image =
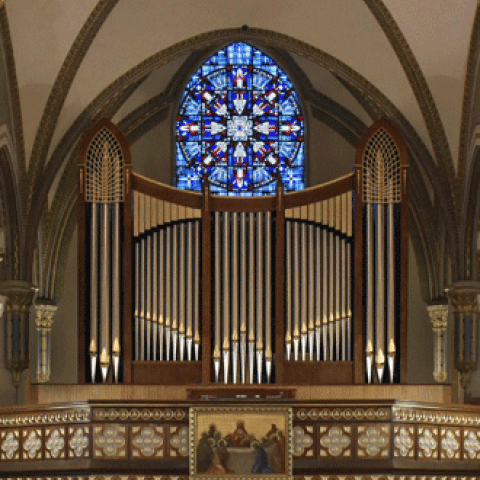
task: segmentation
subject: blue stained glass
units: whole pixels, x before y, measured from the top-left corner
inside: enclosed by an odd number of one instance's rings
[[[219,51],[204,63],[191,78],[183,95],[176,123],[176,187],[200,192],[202,182],[208,178],[211,184],[211,192],[215,194],[234,196],[270,195],[275,194],[278,179],[282,178],[286,192],[304,189],[304,164],[305,158],[303,144],[305,127],[298,97],[288,76],[264,53],[244,42],[236,42]]]

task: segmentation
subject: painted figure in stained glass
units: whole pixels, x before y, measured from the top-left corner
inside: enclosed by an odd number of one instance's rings
[[[304,123],[297,94],[286,74],[267,56],[257,49],[243,42],[238,42],[230,45],[216,53],[193,75],[183,95],[176,126],[177,147],[176,152],[176,187],[200,192],[204,179],[209,179],[212,193],[245,196],[275,194],[278,178],[282,179],[286,192],[304,189]]]

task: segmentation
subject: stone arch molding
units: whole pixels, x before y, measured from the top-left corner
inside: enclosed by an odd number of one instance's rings
[[[416,132],[399,110],[372,84],[357,72],[336,58],[310,45],[280,33],[259,29],[229,29],[210,32],[196,36],[172,46],[153,55],[124,74],[111,84],[90,103],[72,125],[76,126],[61,141],[67,145],[59,145],[56,150],[68,149],[77,143],[82,133],[107,113],[121,93],[127,91],[133,84],[138,83],[154,70],[178,57],[203,49],[219,48],[228,43],[238,40],[248,41],[262,48],[277,47],[292,52],[326,68],[365,98],[374,103],[387,119],[392,122],[405,140],[409,148],[413,152],[412,160],[418,163],[420,170],[429,183],[440,203],[441,214],[447,226],[446,230],[451,236],[455,229],[454,207],[451,201],[450,184],[444,169],[436,164]],[[65,155],[58,155],[54,153],[41,178],[37,179],[40,198],[45,198],[58,170],[66,159]],[[29,230],[27,238],[36,232],[41,214],[43,202],[38,200],[31,213],[28,224]],[[59,184],[59,188],[73,188],[73,185],[65,185],[63,179],[72,179],[68,169],[76,168],[77,158],[71,158]],[[450,245],[455,245],[453,236],[449,240]]]

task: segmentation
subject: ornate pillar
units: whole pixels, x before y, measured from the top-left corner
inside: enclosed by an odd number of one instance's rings
[[[454,353],[455,362],[454,366],[460,372],[460,384],[465,391],[469,387],[471,372],[477,368],[478,356],[478,320],[479,306],[478,297],[480,293],[480,282],[468,281],[462,281],[460,282],[455,282],[447,291],[452,307],[454,323],[455,352]]]
[[[37,360],[36,358],[37,368],[36,375],[38,383],[45,383],[49,381],[51,373],[51,329],[54,319],[54,317],[58,307],[50,299],[40,298],[35,303],[35,321],[38,333],[37,346]]]
[[[12,372],[12,378],[13,384],[17,389],[21,384],[23,371],[27,369],[29,365],[29,310],[32,304],[35,293],[35,288],[30,283],[23,281],[13,280],[4,282],[0,286],[0,293],[6,297],[6,303],[4,312],[5,344],[5,362],[6,368]]]
[[[449,308],[447,301],[442,299],[441,303],[433,303],[427,306],[427,310],[429,314],[434,336],[434,363],[433,376],[435,381],[439,383],[444,383],[447,379],[446,356],[446,340],[447,336],[446,332],[447,328]]]

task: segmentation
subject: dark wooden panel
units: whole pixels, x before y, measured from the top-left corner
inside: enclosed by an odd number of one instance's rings
[[[200,209],[202,205],[202,194],[184,190],[163,184],[142,176],[132,171],[131,178],[131,183],[132,189],[155,198],[191,208]]]
[[[284,381],[286,384],[299,385],[318,385],[322,384],[329,385],[336,385],[351,384],[353,381],[353,362],[314,362],[306,361],[304,362],[284,362]]]
[[[335,180],[297,192],[285,193],[285,209],[301,206],[316,202],[325,200],[338,195],[354,190],[355,180],[355,174],[352,173]]]
[[[153,385],[177,385],[197,383],[201,381],[202,373],[202,366],[201,362],[161,362],[139,361],[132,361],[132,378],[134,384]]]

